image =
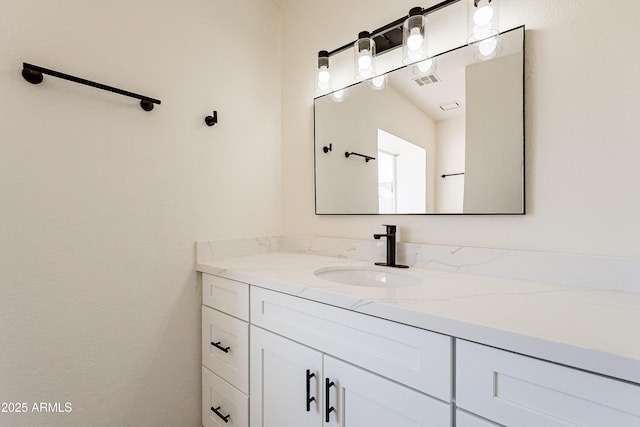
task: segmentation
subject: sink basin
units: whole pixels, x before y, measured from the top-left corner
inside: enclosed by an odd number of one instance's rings
[[[422,278],[416,275],[388,267],[360,266],[341,266],[339,267],[328,267],[319,269],[313,272],[316,276],[325,280],[348,285],[386,288],[403,287],[417,285],[423,283]]]

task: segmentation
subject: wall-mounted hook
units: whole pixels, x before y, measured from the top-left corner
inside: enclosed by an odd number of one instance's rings
[[[329,146],[325,146],[323,147],[323,151],[324,153],[328,153],[328,152],[332,151],[332,143],[330,143]]]
[[[211,116],[206,116],[205,119],[205,123],[210,127],[218,123],[217,111],[213,111],[213,115]]]

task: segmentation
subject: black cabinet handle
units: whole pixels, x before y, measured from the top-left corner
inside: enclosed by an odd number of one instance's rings
[[[335,411],[334,407],[330,405],[330,388],[336,384],[328,379],[330,378],[325,378],[325,421],[327,424],[330,420],[330,413]]]
[[[308,368],[306,371],[306,411],[309,412],[311,411],[311,404],[314,400],[315,402],[315,397],[310,396],[311,392],[311,386],[310,382],[311,378],[315,377],[315,373],[312,373]]]
[[[230,414],[225,416],[220,412],[219,413],[220,406],[216,407],[218,408],[211,407],[211,410],[220,418],[226,423],[228,423],[229,422]]]
[[[211,345],[215,346],[217,348],[222,351],[226,353],[229,353],[230,347],[224,347],[222,346],[220,341],[216,342],[211,342]]]

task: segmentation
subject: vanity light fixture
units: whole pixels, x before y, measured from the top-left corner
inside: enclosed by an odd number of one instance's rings
[[[317,67],[316,80],[317,88],[322,91],[326,90],[330,87],[330,83],[331,75],[329,69],[329,54],[327,50],[322,50],[318,52],[318,62]]]
[[[403,46],[404,62],[408,64],[428,60],[426,45],[427,36],[426,31],[427,16],[432,13],[464,0],[443,0],[439,3],[425,9],[416,6],[410,10],[408,18],[406,15],[371,32],[365,31],[359,33],[358,38],[355,42],[351,42],[331,51],[319,51],[316,75],[316,89],[320,92],[332,89],[330,83],[331,75],[329,69],[329,57],[349,49],[354,48],[355,76],[357,80],[371,79],[376,77],[375,68],[375,62],[376,56],[399,47]],[[333,93],[333,99],[338,102],[342,101],[346,92]],[[381,81],[371,82],[373,88],[379,89]],[[488,0],[465,0],[482,2]],[[500,0],[489,0],[495,4]],[[424,73],[433,72],[427,69]],[[427,63],[422,64],[423,69]]]
[[[478,59],[489,59],[495,56],[498,49],[499,42],[498,38],[499,30],[499,0],[467,0],[467,6],[468,34],[467,43],[470,45],[475,44],[477,47],[477,55]]]
[[[358,38],[354,45],[354,57],[356,72],[356,79],[366,79],[375,76],[375,42],[368,31],[363,31],[359,33]]]
[[[427,41],[426,27],[427,19],[423,14],[423,9],[420,7],[414,7],[409,12],[408,17],[403,24],[403,63],[410,64],[427,59]]]

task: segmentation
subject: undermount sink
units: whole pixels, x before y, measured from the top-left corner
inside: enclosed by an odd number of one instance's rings
[[[357,266],[342,266],[338,267],[328,267],[319,269],[314,271],[314,275],[325,280],[348,285],[371,287],[404,287],[417,285],[423,283],[422,277],[416,275],[398,270],[389,267]]]

